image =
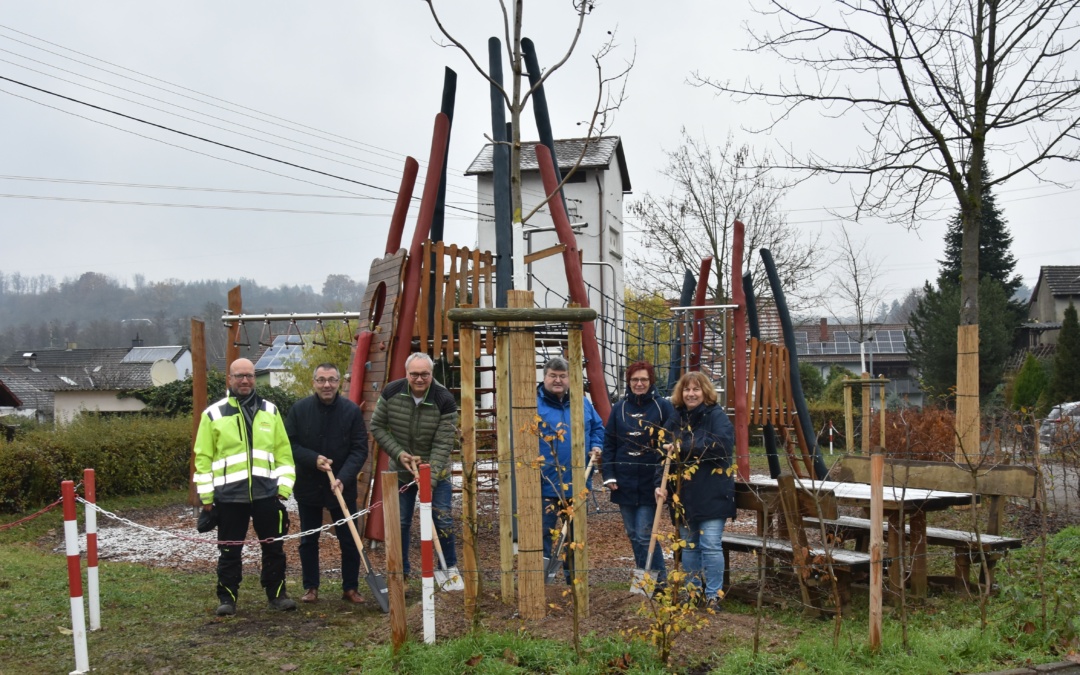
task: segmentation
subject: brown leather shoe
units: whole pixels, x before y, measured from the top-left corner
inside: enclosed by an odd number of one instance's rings
[[[318,600],[318,588],[311,588],[306,590],[304,594],[301,596],[300,601],[303,603],[316,603]]]
[[[351,589],[344,592],[342,596],[342,600],[354,604],[359,604],[365,602],[363,597],[355,589]]]

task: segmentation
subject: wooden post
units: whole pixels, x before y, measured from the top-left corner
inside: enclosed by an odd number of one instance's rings
[[[201,319],[191,318],[190,341],[192,357],[192,400],[193,406],[192,415],[193,421],[192,444],[192,452],[189,464],[189,477],[194,477],[194,444],[198,431],[202,414],[207,406],[207,388],[205,326]],[[198,506],[202,503],[197,494],[194,480],[190,480],[188,501],[191,506]]]
[[[871,389],[870,384],[872,381],[868,372],[863,372],[861,376],[862,380],[861,385],[862,402],[861,417],[862,421],[861,438],[861,449],[863,454],[869,454],[871,442],[872,425],[871,408]]]
[[[477,465],[475,423],[476,411],[474,349],[475,329],[470,325],[460,325],[460,370],[462,457],[463,483],[463,523],[464,601],[466,616],[470,622],[475,622],[480,579],[479,570],[479,552],[477,538],[478,527],[477,514]]]
[[[1001,495],[993,495],[989,498],[988,507],[988,525],[985,533],[992,535],[1000,535],[1004,520],[1004,497]],[[993,431],[993,465],[998,466],[1001,462],[1002,457],[1001,452],[1001,428],[995,427]]]
[[[784,522],[793,552],[793,569],[798,581],[804,606],[804,616],[815,616],[819,614],[818,608],[814,605],[807,578],[809,571],[807,556],[808,546],[805,530],[802,525],[802,516],[800,510],[793,477],[790,473],[784,472],[777,478],[781,505],[784,516]]]
[[[510,334],[512,406],[512,428],[514,436],[514,461],[517,468],[516,475],[518,506],[518,603],[520,616],[524,619],[541,619],[546,615],[543,552],[543,533],[542,519],[541,474],[537,461],[539,454],[538,435],[533,429],[537,412],[536,395],[536,356],[534,335],[524,329],[534,324],[530,322],[514,322],[517,331]],[[533,293],[529,291],[508,291],[508,307],[534,307]]]
[[[510,604],[515,599],[513,534],[516,515],[514,511],[513,500],[512,469],[514,458],[511,436],[511,404],[510,387],[505,386],[510,377],[510,344],[509,335],[500,331],[496,338],[495,350],[496,370],[495,382],[504,385],[496,387],[496,421],[498,476],[500,563],[500,578],[501,596],[504,603]]]
[[[408,635],[404,590],[404,573],[398,495],[398,477],[396,471],[386,471],[381,474],[383,502],[384,536],[388,591],[390,606],[391,635],[393,650],[396,654],[406,642]]]
[[[845,429],[845,446],[847,454],[853,454],[855,449],[854,440],[854,420],[853,411],[852,388],[850,383],[845,382],[844,387]]]
[[[979,337],[977,324],[957,326],[958,344],[956,411],[956,437],[955,460],[962,465],[968,465],[969,459],[977,464],[980,450],[979,363]]]
[[[886,448],[886,392],[884,375],[879,375],[879,385],[880,402],[879,406],[880,428],[880,447]]]
[[[585,475],[586,459],[584,413],[584,393],[582,369],[583,365],[582,336],[580,327],[574,326],[568,332],[568,352],[570,369],[569,373],[571,420],[570,430],[573,501],[573,519],[572,523],[574,536],[573,559],[573,591],[575,598],[574,606],[579,620],[589,617],[588,558],[586,517],[588,496]]]
[[[236,343],[238,342],[241,328],[239,322],[234,322],[231,330],[227,332],[226,341],[226,357],[225,372],[230,373],[231,363],[240,357],[239,347]],[[242,314],[242,302],[241,287],[238,285],[228,291],[228,310],[233,314]]]
[[[880,451],[871,455],[871,472],[870,543],[870,555],[869,614],[869,639],[871,651],[880,650],[882,634],[882,596],[883,498],[883,482],[884,456]]]
[[[894,604],[899,605],[902,597],[902,584],[906,583],[901,573],[901,560],[906,554],[904,543],[906,539],[903,535],[905,528],[904,512],[897,508],[889,511],[887,515],[888,525],[888,538],[887,549],[890,555],[889,574],[889,588],[892,594],[891,600]]]
[[[927,583],[928,557],[926,535],[919,537],[912,537],[908,545],[911,558],[910,576],[912,580],[911,591],[912,596],[916,598],[926,598],[928,589]],[[912,513],[909,519],[909,527],[911,532],[926,532],[926,511],[919,510]]]

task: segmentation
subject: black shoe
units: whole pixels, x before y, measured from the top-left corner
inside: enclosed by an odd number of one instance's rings
[[[722,599],[718,598],[712,598],[705,603],[704,608],[711,611],[715,613],[723,612],[723,603]]]
[[[236,612],[236,605],[234,602],[226,601],[218,605],[215,613],[218,616],[233,616]]]
[[[282,611],[292,611],[296,609],[297,607],[296,601],[284,595],[280,596],[269,600],[269,605],[271,609]]]

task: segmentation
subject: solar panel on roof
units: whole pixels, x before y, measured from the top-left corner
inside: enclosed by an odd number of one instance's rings
[[[281,334],[275,337],[271,345],[262,356],[255,365],[255,370],[277,370],[284,369],[288,363],[301,359],[303,347],[297,336]]]

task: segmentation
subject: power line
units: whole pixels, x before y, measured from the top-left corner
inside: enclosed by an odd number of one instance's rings
[[[316,193],[299,193],[221,188],[167,185],[161,184],[144,184],[125,182],[114,182],[28,176],[8,175],[0,175],[0,180],[9,180],[112,187],[159,189],[221,193],[314,198],[337,199],[355,199],[394,202],[391,198],[361,195],[349,193],[341,195],[336,195]]]
[[[31,72],[130,103],[223,131],[270,144],[323,159],[370,171],[378,175],[394,178],[397,174],[378,171],[295,148],[213,124],[99,89],[48,73],[5,59],[0,59],[0,62],[7,63]],[[258,129],[173,103],[128,89],[30,58],[23,55],[17,55],[22,58],[108,86],[170,106],[228,124],[300,145],[361,162],[375,168],[393,172],[393,168],[365,161],[359,158]],[[14,53],[1,48],[1,52]]]
[[[395,191],[368,183],[330,173],[234,146],[218,141],[129,115],[26,83],[0,74],[0,79],[43,93],[133,121],[232,150],[295,168],[362,186],[371,189],[396,195]],[[482,215],[475,211],[455,206],[448,206],[448,208],[476,215]]]
[[[218,205],[147,202],[124,200],[114,200],[51,196],[0,193],[0,198],[23,199],[30,200],[87,203],[117,205],[151,206],[158,207],[202,209],[211,210],[240,211],[341,216],[391,218],[392,213],[341,212],[335,211],[258,207],[246,207]],[[463,219],[473,220],[471,218],[459,217]]]
[[[152,84],[100,67],[10,36],[0,35],[1,37],[37,50],[98,70],[105,72],[118,77],[174,95],[180,96],[204,105],[208,105],[236,114],[287,129],[291,131],[302,133],[324,140],[330,140],[336,142],[342,142],[346,145],[351,145],[356,149],[389,159],[401,159],[404,155],[391,150],[322,130],[261,111],[186,87],[165,80],[70,48],[32,35],[28,33],[0,24],[0,28],[7,30],[79,55],[146,78],[169,85],[171,87],[196,94],[201,97],[217,101],[270,118],[270,120],[261,119],[253,115],[228,109],[216,104],[208,102]],[[39,63],[95,81],[126,91],[130,91],[118,86],[54,66],[8,50],[3,50],[29,60]],[[180,106],[175,106],[182,109],[240,126],[255,131],[259,130],[232,122]],[[546,194],[530,190],[523,190],[523,194],[529,194],[538,198],[547,198]],[[131,93],[170,105],[174,104],[131,90]],[[295,129],[271,120],[280,120],[300,129]],[[467,194],[472,194],[473,186],[466,186],[465,189],[471,191]],[[373,148],[382,152],[374,152],[366,148]],[[293,139],[285,139],[298,143],[304,143]],[[422,166],[426,166],[427,162],[418,162]],[[392,171],[394,169],[375,165]],[[461,194],[460,190],[453,190]],[[307,129],[312,131],[303,131]]]

